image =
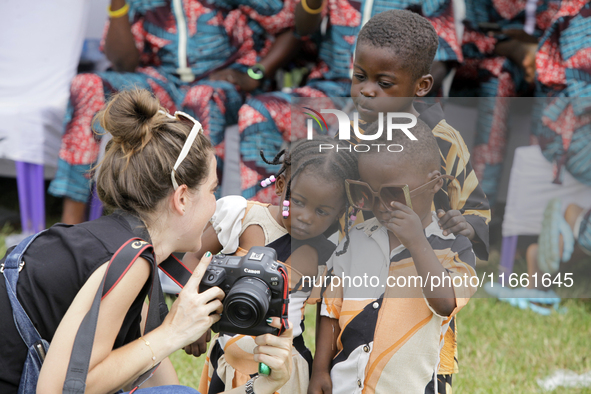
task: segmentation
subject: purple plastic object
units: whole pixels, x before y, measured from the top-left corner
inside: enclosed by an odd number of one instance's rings
[[[45,200],[44,167],[41,165],[17,161],[16,165],[17,181],[22,230],[25,233],[32,234],[40,231],[45,228]]]
[[[98,198],[96,189],[96,185],[93,186],[93,191],[91,197],[89,213],[89,220],[94,220],[102,216],[103,208],[102,203],[99,198]]]
[[[499,271],[499,275],[509,275],[513,272],[514,260],[517,247],[518,236],[516,235],[512,236],[503,237],[502,241],[500,263]],[[503,283],[507,283],[506,281]]]

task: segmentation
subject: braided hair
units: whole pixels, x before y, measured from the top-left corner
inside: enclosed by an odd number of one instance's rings
[[[290,150],[282,150],[269,162],[261,149],[260,154],[265,163],[272,165],[282,165],[275,175],[276,178],[283,174],[288,178],[285,199],[289,201],[291,194],[291,187],[293,180],[307,168],[313,168],[319,174],[331,180],[338,182],[343,187],[343,195],[345,194],[344,185],[345,179],[359,179],[357,160],[355,153],[350,151],[350,144],[325,136],[318,135],[310,140],[300,140],[294,143]],[[348,220],[345,220],[344,232],[346,236],[346,240],[343,251],[337,252],[337,255],[345,253],[349,245]],[[321,149],[321,145],[332,145],[333,149]],[[350,209],[348,200],[345,196],[347,214]]]

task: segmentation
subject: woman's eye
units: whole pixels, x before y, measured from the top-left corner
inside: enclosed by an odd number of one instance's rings
[[[318,215],[322,216],[326,216],[329,215],[328,212],[325,211],[321,209],[317,209],[317,211]]]
[[[358,80],[361,81],[365,79],[365,76],[362,74],[360,74],[356,73],[355,75],[354,73],[354,77]]]
[[[391,88],[389,87],[393,86],[393,84],[389,82],[379,82],[379,85],[383,88]]]

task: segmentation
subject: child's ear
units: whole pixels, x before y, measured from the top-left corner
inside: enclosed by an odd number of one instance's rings
[[[284,175],[283,174],[279,176],[278,176],[275,182],[275,192],[277,196],[282,196],[286,188],[287,183]]]
[[[431,190],[435,195],[443,186],[444,179],[440,178],[438,182],[435,182],[431,188]],[[431,181],[441,176],[441,172],[438,170],[437,170],[430,172],[428,175],[428,180]]]
[[[423,97],[427,95],[431,90],[433,86],[434,82],[434,78],[430,73],[419,78],[416,85],[415,94],[416,97]]]

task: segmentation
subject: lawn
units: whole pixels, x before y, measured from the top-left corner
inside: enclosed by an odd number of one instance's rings
[[[455,393],[536,393],[543,392],[537,384],[537,379],[545,378],[558,369],[568,369],[580,374],[591,371],[591,301],[578,299],[564,299],[561,305],[567,309],[563,314],[554,313],[550,316],[541,316],[528,310],[521,310],[494,299],[482,298],[480,291],[458,315],[458,332],[460,373],[454,377],[453,386]],[[195,358],[179,351],[171,356],[182,384],[197,387],[205,357]],[[304,333],[307,345],[314,351],[315,343],[313,336],[315,317],[315,309],[309,308],[306,314],[307,331]],[[591,388],[579,389],[558,388],[550,393],[591,393]],[[490,262],[479,266],[488,271],[498,263],[498,253],[492,253]],[[12,229],[5,228],[0,231],[0,256],[5,253],[4,238]],[[523,270],[525,262],[517,260],[516,271]]]

